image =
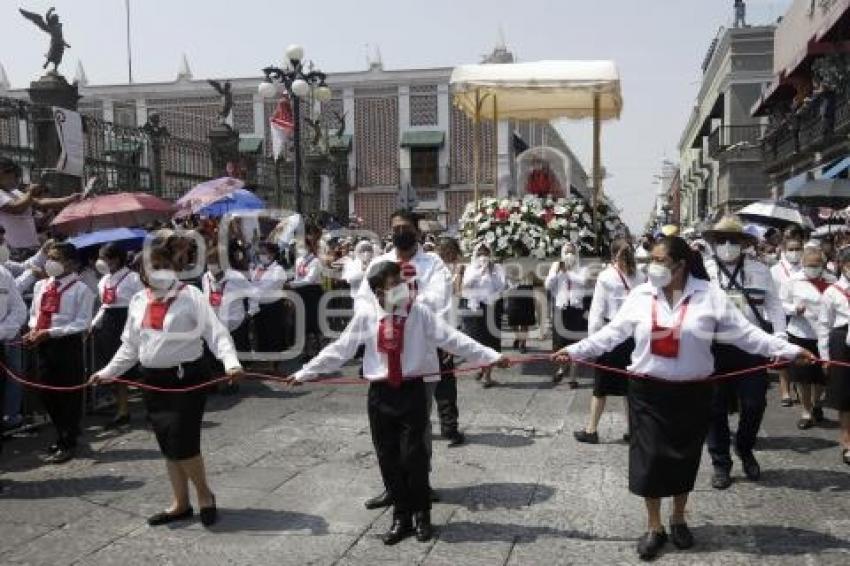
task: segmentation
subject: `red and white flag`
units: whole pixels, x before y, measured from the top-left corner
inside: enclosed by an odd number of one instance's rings
[[[284,95],[279,101],[273,115],[270,120],[270,126],[272,142],[272,151],[274,159],[278,159],[283,152],[287,142],[293,134],[294,130],[294,119],[291,104],[288,96]]]

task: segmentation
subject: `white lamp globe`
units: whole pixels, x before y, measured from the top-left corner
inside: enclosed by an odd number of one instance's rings
[[[303,47],[297,44],[293,44],[288,46],[285,53],[288,61],[299,61],[303,60],[304,55],[304,51]]]
[[[317,88],[316,93],[316,98],[321,102],[325,102],[331,99],[332,95],[331,89],[327,85],[322,85]]]
[[[309,85],[305,80],[301,79],[296,79],[292,84],[291,88],[293,93],[297,96],[302,98],[307,96],[309,93]]]
[[[274,97],[277,93],[277,87],[272,82],[264,81],[259,84],[258,88],[258,92],[261,97],[266,98],[270,98]]]

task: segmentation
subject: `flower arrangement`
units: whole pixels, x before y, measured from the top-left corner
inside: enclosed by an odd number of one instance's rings
[[[604,254],[613,239],[627,235],[627,229],[618,216],[615,209],[606,202],[600,203],[600,249],[594,249],[593,220],[591,206],[581,199],[574,197],[557,199],[527,195],[521,198],[504,199],[488,198],[480,199],[477,208],[474,202],[468,204],[460,219],[461,245],[464,252],[470,255],[479,244],[486,244],[491,250],[494,257],[501,259],[525,257],[540,259],[558,256],[563,245],[568,242],[576,243],[583,255]]]

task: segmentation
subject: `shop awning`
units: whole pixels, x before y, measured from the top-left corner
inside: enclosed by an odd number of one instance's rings
[[[846,157],[834,165],[825,170],[821,176],[821,178],[834,179],[846,174],[850,168],[850,157]]]
[[[261,150],[263,142],[263,138],[259,137],[243,137],[239,139],[238,145],[238,149],[239,153],[257,153]]]
[[[440,147],[444,144],[445,134],[443,131],[435,130],[419,130],[415,131],[408,131],[403,133],[400,146],[404,147]]]

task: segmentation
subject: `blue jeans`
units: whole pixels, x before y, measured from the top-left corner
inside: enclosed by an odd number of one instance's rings
[[[2,417],[7,418],[17,418],[20,414],[23,395],[23,389],[20,384],[6,375],[4,375],[5,384],[4,384]],[[20,376],[23,372],[23,357],[24,353],[21,345],[15,345],[3,344],[5,363],[8,368]]]

